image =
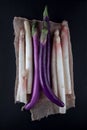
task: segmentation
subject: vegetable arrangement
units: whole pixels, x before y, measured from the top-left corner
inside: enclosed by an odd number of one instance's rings
[[[49,57],[50,53],[50,30],[47,28],[49,28],[49,24],[48,16],[46,16],[45,17],[45,13],[47,15],[47,11],[45,7],[45,9],[44,14],[45,19],[47,18],[48,21],[43,20],[45,21],[43,21],[43,26],[41,34],[40,45],[40,53],[39,62],[39,66],[40,70],[39,68],[40,76],[41,86],[44,93],[52,102],[59,106],[63,107],[64,105],[64,103],[59,99],[57,98],[59,97],[56,97],[51,89],[50,82],[50,61],[49,63],[50,59],[50,55]],[[47,62],[47,67],[46,65]]]
[[[15,101],[17,102],[21,102],[25,104],[22,108],[22,110],[30,110],[32,114],[32,118],[33,120],[40,119],[45,116],[47,116],[51,114],[60,113],[66,113],[67,109],[75,106],[75,98],[73,86],[73,62],[71,48],[70,38],[68,25],[65,21],[60,24],[54,23],[49,20],[48,12],[47,11],[47,7],[45,7],[45,9],[43,13],[43,21],[39,21],[35,20],[29,21],[30,20],[15,17],[14,23],[15,37],[14,46],[15,44],[16,63],[17,67],[16,74],[15,95]]]

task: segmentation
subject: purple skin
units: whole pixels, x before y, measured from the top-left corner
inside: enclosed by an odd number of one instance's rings
[[[34,53],[34,79],[33,90],[31,99],[29,103],[24,106],[24,109],[27,110],[31,109],[37,102],[39,98],[40,92],[39,76],[39,39],[38,34],[36,29],[34,28],[36,30],[33,30],[33,39]]]
[[[45,80],[44,69],[43,65],[44,67],[44,63],[43,56],[44,49],[46,46],[46,44],[40,43],[40,50],[39,63],[39,73],[41,86],[44,93],[48,98],[50,100],[57,105],[61,107],[64,107],[64,103],[57,97],[56,98],[56,94],[55,96],[54,94],[50,87],[46,85]]]
[[[34,69],[35,67],[34,74],[34,79],[33,90],[31,99],[29,103],[24,106],[24,109],[27,110],[31,109],[37,102],[39,98],[40,92],[40,85],[41,83],[41,87],[44,93],[48,98],[50,100],[57,105],[61,107],[64,107],[64,103],[57,97],[54,94],[50,87],[50,80],[48,84],[48,79],[50,79],[50,54],[49,52],[50,50],[50,42],[48,41],[49,42],[48,46],[47,43],[47,37],[48,39],[49,41],[50,36],[49,39],[48,37],[49,35],[48,36],[48,31],[45,27],[45,30],[43,27],[42,31],[43,30],[42,36],[41,34],[42,38],[40,44],[40,55],[39,53],[39,49],[38,51],[39,45],[39,40],[36,28],[35,29],[35,24],[33,24],[32,31],[33,29],[32,33],[33,31],[33,37],[34,53]],[[47,69],[46,67],[46,63],[45,65],[46,61],[48,60],[49,60],[47,63]],[[45,52],[47,52],[48,49],[49,51],[48,52],[47,54]],[[47,59],[47,60],[46,59],[46,55],[47,55]],[[40,83],[39,81],[40,78]],[[47,46],[49,47],[47,48]],[[46,47],[47,49],[47,50],[46,50]],[[47,75],[48,72],[48,76]],[[47,70],[48,68],[48,71]]]
[[[45,7],[45,9],[43,13],[43,21],[47,22],[46,23],[46,24],[48,31],[47,38],[46,51],[45,53],[47,53],[47,57],[46,55],[47,59],[46,68],[46,72],[48,83],[51,87],[50,77],[50,73],[51,69],[50,64],[51,59],[50,61],[51,48],[51,47],[50,43],[51,45],[50,40],[50,27],[49,18],[47,10],[47,7]]]
[[[50,56],[50,41],[47,41],[48,35],[49,37],[48,33],[47,22],[45,21],[43,21],[43,26],[40,39],[40,48],[39,63],[39,77],[40,75],[39,79],[40,77],[40,82],[42,89],[44,93],[48,98],[48,99],[57,105],[61,107],[64,107],[64,103],[54,94],[50,86],[50,82],[48,81],[48,77],[50,80],[50,76],[49,69],[47,72],[47,69],[51,68],[50,67],[50,58],[49,60]],[[48,67],[47,66],[48,64]]]
[[[46,85],[50,86],[49,81],[48,83],[47,72],[47,59],[48,61],[47,54],[47,47],[46,49],[47,44],[45,42],[43,53],[43,62],[44,60],[43,64],[43,68],[44,72],[43,71],[44,75],[44,80],[46,81],[43,81],[47,84]]]
[[[49,85],[51,85],[50,80],[50,63],[51,59],[50,61],[50,56],[51,52],[50,54],[51,50],[50,43],[51,45],[50,40],[50,26],[49,28],[50,24],[49,26],[49,20],[47,21],[48,23],[48,31],[47,42],[48,42],[47,46],[47,50],[50,50],[48,51],[47,52],[48,61],[47,64],[47,74]]]
[[[45,62],[46,64],[46,53],[45,53],[47,41],[47,35],[48,31],[47,28],[46,28],[43,26],[40,39],[40,47],[39,62],[39,77],[40,75],[39,79],[40,77],[40,82],[42,89],[44,93],[48,98],[48,99],[57,105],[61,107],[64,107],[64,103],[55,95],[50,87],[50,86],[47,82],[46,67]]]

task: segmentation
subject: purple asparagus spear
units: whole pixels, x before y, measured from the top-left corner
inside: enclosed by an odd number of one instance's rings
[[[40,88],[39,79],[39,39],[37,30],[36,26],[36,22],[34,22],[32,26],[32,33],[33,39],[34,53],[34,81],[32,95],[30,102],[23,107],[27,110],[28,110],[32,108],[37,102],[39,98],[39,86]]]
[[[47,65],[46,69],[47,73],[46,71],[47,75],[46,73],[47,77],[47,78],[49,85],[51,85],[50,80],[50,74],[51,68],[50,70],[51,66],[50,61],[51,63],[50,59],[51,51],[51,47],[50,43],[51,45],[50,40],[50,26],[48,13],[47,8],[47,6],[46,6],[44,12],[43,13],[43,17],[44,27],[45,25],[48,30],[47,39],[46,48],[45,53],[47,54],[46,58],[47,56],[47,60],[46,67]]]
[[[54,94],[51,88],[48,84],[49,83],[45,83],[47,82],[46,78],[47,78],[45,73],[46,71],[46,65],[43,63],[46,61],[43,61],[47,59],[45,58],[44,57],[44,52],[46,51],[43,51],[47,48],[46,47],[47,42],[46,42],[48,30],[47,29],[43,27],[42,29],[40,41],[40,48],[39,63],[39,73],[41,86],[44,93],[48,98],[50,100],[57,105],[61,107],[64,107],[64,103]]]

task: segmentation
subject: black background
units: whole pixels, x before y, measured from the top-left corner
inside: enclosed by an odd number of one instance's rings
[[[21,129],[38,130],[55,129],[59,129],[86,128],[87,126],[86,119],[87,121],[87,1],[80,1],[82,0],[77,1],[71,0],[73,1],[53,0],[54,1],[47,0],[43,0],[15,1],[7,0],[9,1],[0,1],[0,130],[5,129]],[[74,79],[75,87],[76,103],[76,107],[74,108],[69,109],[65,115],[61,115],[57,114],[58,115],[49,116],[47,119],[45,118],[40,121],[31,122],[30,113],[28,112],[21,112],[20,108],[21,108],[22,104],[18,105],[19,104],[14,104],[14,92],[15,78],[16,74],[15,73],[16,69],[15,62],[15,56],[14,47],[13,43],[14,39],[13,20],[14,16],[18,16],[25,17],[29,19],[42,19],[42,14],[44,7],[47,4],[50,17],[51,20],[56,22],[60,22],[65,19],[66,20],[68,20],[70,29],[72,45],[73,56],[74,66]]]

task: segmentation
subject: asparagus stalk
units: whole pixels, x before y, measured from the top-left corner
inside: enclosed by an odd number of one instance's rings
[[[63,26],[61,32],[61,37],[62,43],[61,41],[62,49],[63,58],[64,72],[65,86],[66,94],[71,94],[72,93],[71,84],[70,70],[69,63],[69,55],[68,42],[68,28],[65,26]]]
[[[47,75],[46,73],[47,76],[48,84],[51,85],[50,80],[50,74],[51,68],[50,70],[51,67],[50,62],[51,62],[50,58],[51,52],[51,47],[50,43],[51,45],[50,40],[50,25],[48,13],[47,7],[46,5],[43,13],[43,19],[44,27],[46,27],[48,31],[47,35],[47,39],[46,48],[44,51],[45,51],[46,54],[47,52],[46,56],[47,54],[47,58],[46,69],[47,73],[46,71]]]
[[[58,89],[57,76],[57,63],[56,50],[56,44],[55,39],[56,41],[55,37],[55,35],[53,39],[52,53],[51,66],[52,82],[52,88],[56,96],[58,97]]]
[[[22,30],[20,31],[19,40],[19,82],[18,86],[17,97],[16,101],[19,101],[25,103],[27,102],[26,91],[26,78],[23,77],[25,77],[24,74],[24,30]]]
[[[46,65],[44,63],[45,61],[43,60],[46,60],[46,56],[44,59],[44,54],[45,56],[44,52],[46,51],[44,51],[46,48],[46,43],[47,33],[47,29],[45,28],[43,28],[41,33],[40,44],[40,48],[39,63],[39,73],[41,86],[44,93],[48,98],[48,99],[57,105],[61,107],[64,107],[64,103],[54,94],[51,88],[47,82],[45,72],[46,74]]]
[[[32,88],[33,92],[32,90],[32,96],[30,102],[24,106],[24,109],[28,110],[32,108],[33,106],[34,108],[34,106],[37,102],[39,99],[40,91],[39,93],[40,89],[39,91],[40,87],[39,80],[39,38],[37,29],[36,25],[37,25],[35,21],[32,26],[32,35],[33,39],[34,53],[34,77],[33,90]]]
[[[33,77],[33,52],[32,41],[31,36],[30,25],[29,21],[25,20],[27,21],[24,21],[25,34],[27,35],[25,35],[26,47],[26,69],[28,73],[28,77],[27,86],[27,94],[31,94],[32,89]]]
[[[61,45],[60,41],[59,32],[57,29],[54,34],[56,44],[56,48],[57,62],[57,77],[59,93],[60,98],[64,103],[65,104],[63,108],[59,107],[59,113],[65,113],[66,111],[66,102],[65,89],[64,76],[63,60],[62,53]]]

